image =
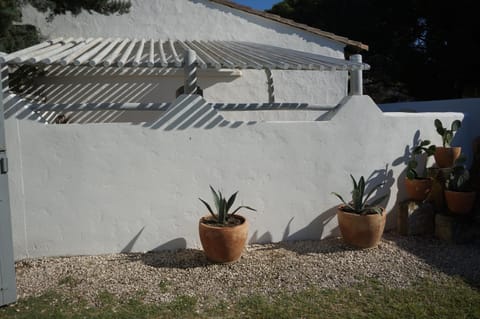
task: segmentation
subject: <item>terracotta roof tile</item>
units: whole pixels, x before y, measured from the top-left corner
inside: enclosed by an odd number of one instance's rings
[[[209,0],[209,1],[229,7],[238,10],[242,11],[265,18],[274,21],[296,28],[330,39],[351,46],[364,50],[368,50],[368,45],[328,32],[304,24],[298,23],[292,20],[281,17],[281,16],[253,9],[247,6],[241,5],[236,3],[229,0]]]

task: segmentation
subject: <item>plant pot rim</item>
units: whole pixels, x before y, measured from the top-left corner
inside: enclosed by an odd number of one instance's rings
[[[233,218],[235,218],[241,221],[241,223],[236,225],[229,225],[221,226],[217,226],[213,224],[209,224],[204,222],[204,220],[208,220],[212,218],[213,217],[209,214],[207,215],[205,215],[200,218],[199,223],[204,227],[215,229],[229,229],[242,226],[243,225],[247,223],[247,219],[246,218],[242,216],[237,214],[233,215]]]
[[[376,214],[378,213],[372,214],[361,214],[345,211],[342,209],[346,206],[345,205],[341,205],[337,207],[338,211],[342,211],[340,212],[347,214],[354,215],[362,217],[373,215],[378,215],[380,216],[385,214],[386,208],[381,206],[376,206],[379,207],[382,209],[382,214]]]

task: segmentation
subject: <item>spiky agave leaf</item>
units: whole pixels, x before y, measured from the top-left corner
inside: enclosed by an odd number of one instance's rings
[[[211,215],[216,219],[217,219],[217,217],[210,206],[207,202],[200,198],[199,199],[206,207]]]
[[[352,201],[348,203],[344,200],[342,196],[337,193],[333,192],[331,193],[334,195],[344,204],[342,210],[363,215],[371,211],[382,213],[382,207],[375,207],[388,196],[388,194],[379,198],[373,202],[368,206],[368,200],[376,190],[384,185],[384,183],[377,184],[372,188],[364,199],[366,183],[365,179],[362,175],[357,183],[354,177],[350,174],[351,179],[353,183],[354,188],[351,193],[352,193]]]
[[[365,190],[365,186],[366,186],[365,180],[363,176],[361,176],[358,184],[361,196],[363,198]]]
[[[384,186],[384,183],[380,183],[380,184],[375,185],[370,191],[365,198],[364,202],[364,206],[365,204],[366,206],[369,199],[374,192],[378,189]]]
[[[353,188],[355,189],[358,188],[357,182],[356,181],[352,174],[350,174],[350,176],[352,180],[353,184]]]
[[[215,207],[216,205],[217,213],[220,209],[220,198],[216,191],[214,189],[210,184],[209,186],[211,191],[213,195],[214,201]]]
[[[248,206],[240,206],[236,208],[230,215],[232,216],[236,213],[241,209],[243,208],[253,211],[257,211],[257,210]]]
[[[227,220],[228,215],[227,217],[226,208],[227,204],[225,199],[220,191],[219,192],[219,199],[219,219],[222,224],[225,224]]]
[[[341,202],[345,205],[348,205],[348,203],[344,200],[342,196],[335,192],[330,193],[332,194],[339,198]]]
[[[359,211],[363,208],[363,204],[362,202],[364,193],[365,185],[365,181],[363,175],[352,191],[352,205],[355,211]],[[353,176],[352,179],[354,180]]]
[[[227,215],[228,213],[228,212],[232,206],[235,201],[236,197],[238,193],[238,191],[233,194],[232,194],[227,203],[226,209]]]

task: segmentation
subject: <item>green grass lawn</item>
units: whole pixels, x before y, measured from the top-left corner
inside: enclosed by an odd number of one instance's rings
[[[120,300],[107,293],[100,293],[94,305],[87,305],[80,296],[67,296],[54,293],[48,293],[38,297],[21,300],[15,305],[0,309],[0,318],[161,318],[480,318],[480,292],[459,279],[452,279],[438,284],[426,281],[405,289],[390,289],[375,281],[370,280],[350,288],[334,289],[310,289],[294,294],[281,294],[266,296],[254,295],[220,303],[211,302],[204,306],[193,297],[179,296],[172,302],[154,305],[141,303],[141,293],[136,299]]]

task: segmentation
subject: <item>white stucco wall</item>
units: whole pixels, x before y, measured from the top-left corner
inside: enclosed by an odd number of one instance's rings
[[[430,101],[416,102],[393,103],[378,105],[385,112],[443,112],[456,112],[463,113],[464,117],[462,127],[455,136],[452,144],[456,146],[462,146],[462,152],[464,152],[470,162],[472,158],[472,143],[474,138],[480,136],[480,126],[478,125],[480,117],[480,98],[469,98],[467,99],[454,99]]]
[[[129,38],[225,40],[246,41],[261,43],[344,59],[344,44],[267,19],[203,0],[133,0],[130,14],[106,16],[94,13],[83,12],[75,18],[70,15],[58,16],[50,23],[46,22],[45,17],[30,6],[23,8],[23,22],[37,26],[42,34],[48,38],[65,37],[116,37]],[[162,79],[150,76],[141,76],[137,75],[116,76],[114,80],[107,76],[98,75],[94,77],[71,76],[43,79],[40,84],[45,85],[42,94],[48,97],[49,101],[56,103],[59,91],[63,91],[62,99],[69,98],[74,91],[68,89],[69,84],[73,86],[88,83],[91,88],[97,87],[98,91],[91,90],[90,96],[84,96],[85,100],[100,99],[104,92],[118,87],[115,83],[128,83],[127,91],[115,98],[121,102],[156,102],[171,101],[176,89],[183,81],[181,77],[166,77]],[[347,72],[273,71],[276,102],[304,102],[320,105],[335,105],[347,94]],[[204,90],[205,98],[211,102],[268,102],[267,80],[264,71],[247,70],[239,77],[200,77],[200,84]],[[138,92],[139,87],[149,87],[144,91]],[[78,94],[74,100],[81,100]]]
[[[405,198],[403,191],[404,151],[412,143],[415,135],[440,143],[440,138],[432,127],[433,119],[440,118],[446,123],[464,117],[458,113],[429,113],[421,114],[399,113],[383,114],[368,96],[348,97],[330,120],[275,122],[219,122],[211,128],[153,128],[152,124],[134,125],[121,123],[101,124],[43,125],[25,118],[10,116],[5,120],[10,161],[10,182],[15,258],[58,255],[92,254],[192,247],[200,248],[197,231],[198,219],[206,212],[198,197],[210,200],[209,184],[229,193],[239,190],[239,203],[257,208],[259,213],[245,213],[251,224],[249,242],[274,242],[284,240],[317,239],[338,233],[335,211],[338,201],[330,192],[335,191],[348,196],[351,189],[349,174],[384,177],[391,192],[387,205],[389,227],[395,224],[395,204]]]
[[[37,26],[42,34],[49,38],[64,37],[119,37],[187,40],[192,39],[215,40],[249,41],[268,44],[336,57],[343,58],[343,44],[267,19],[204,0],[133,0],[131,9],[129,14],[104,16],[96,13],[83,12],[74,18],[70,14],[58,16],[51,23],[47,23],[44,14],[39,13],[29,5],[22,9],[22,22]]]

